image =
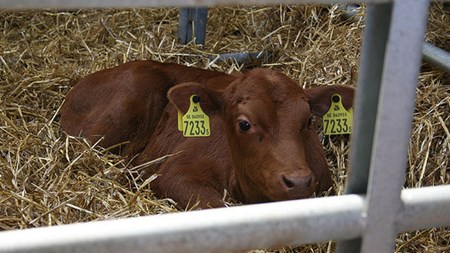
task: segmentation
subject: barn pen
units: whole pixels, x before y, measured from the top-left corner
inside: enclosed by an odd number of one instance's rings
[[[179,49],[167,35],[152,36],[176,54],[145,44],[137,48],[132,45],[143,41],[133,35],[140,27],[119,34],[109,27],[108,19],[100,18],[100,30],[88,30],[89,25],[74,32],[76,36],[70,37],[70,30],[63,30],[72,23],[62,21],[65,15],[75,21],[74,30],[84,24],[74,16],[88,17],[102,14],[85,12],[65,13],[60,16],[48,10],[45,15],[57,19],[58,29],[39,36],[44,40],[54,34],[69,34],[68,38],[43,45],[38,52],[29,49],[21,51],[22,46],[42,43],[32,34],[47,25],[45,21],[37,22],[39,14],[32,15],[29,31],[18,26],[30,23],[14,16],[14,11],[2,11],[3,17],[0,59],[2,109],[2,162],[5,168],[0,171],[2,216],[0,220],[0,233],[0,252],[175,252],[223,252],[292,246],[280,252],[305,252],[305,248],[296,251],[295,246],[301,244],[337,240],[336,252],[404,252],[416,240],[430,239],[434,242],[410,249],[419,252],[445,252],[449,250],[450,196],[448,156],[450,148],[449,117],[449,75],[426,65],[420,69],[424,35],[449,51],[448,5],[436,3],[430,9],[441,9],[439,16],[445,25],[426,34],[426,23],[430,2],[426,0],[361,0],[367,7],[358,78],[354,130],[351,141],[351,171],[345,184],[337,185],[339,196],[178,213],[166,213],[175,211],[169,201],[153,199],[146,190],[151,180],[132,186],[137,191],[123,189],[115,182],[136,183],[120,177],[120,159],[79,139],[61,136],[57,129],[58,109],[63,97],[59,91],[67,92],[70,84],[84,74],[117,63],[150,56],[156,59],[189,62],[186,58],[197,57],[197,64],[208,67],[217,67],[215,62],[201,62],[209,57],[198,57],[204,48],[190,44],[189,50]],[[196,1],[169,0],[165,1],[53,1],[5,0],[0,3],[0,9],[58,8],[63,9],[120,7],[152,7],[239,4],[279,4],[281,1],[228,1],[224,0]],[[307,66],[311,60],[322,61],[311,54],[321,49],[310,50],[309,61],[296,65],[298,54],[285,59],[284,51],[270,56],[287,61],[268,61],[263,66],[281,68],[307,86],[312,82],[327,84],[334,79],[325,75],[314,78],[299,74],[298,68],[307,73],[315,73]],[[291,33],[290,26],[286,23],[265,33],[253,33],[278,44],[263,48],[268,51],[288,45],[307,38],[301,46],[316,42],[302,32]],[[89,32],[89,36],[103,35],[97,42],[115,42],[118,48],[103,46],[104,55],[99,54],[87,38],[74,45],[69,43],[84,32]],[[69,191],[66,186],[74,183],[65,177],[74,171],[78,181],[83,176],[96,186],[81,194],[84,199],[76,202],[82,189],[74,187]],[[272,9],[268,7],[248,11],[250,16],[279,9],[281,24],[289,18],[282,13],[292,13],[294,8],[281,6]],[[402,236],[410,239],[403,244],[396,242],[397,233],[430,228],[435,229]],[[123,208],[108,213],[93,204],[97,201],[105,206],[123,202]],[[336,1],[291,0],[282,2],[288,4],[355,2],[342,0]],[[347,147],[344,140],[328,140],[329,150]],[[53,49],[68,59],[62,67],[48,51]],[[323,18],[317,8],[309,7],[312,24]],[[83,50],[84,61],[73,62],[74,47]],[[78,211],[71,220],[55,215],[70,210]],[[33,73],[17,72],[20,68],[43,71],[43,75],[35,77]],[[42,149],[48,154],[44,158],[30,151],[38,148],[45,142]],[[41,200],[36,195],[27,195],[30,187],[45,194]],[[243,67],[235,62],[222,68],[229,70],[238,70]],[[159,32],[170,20],[152,23]],[[334,250],[329,243],[314,252],[328,252]],[[361,29],[361,21],[351,24],[340,21],[356,30]],[[338,156],[332,162],[341,165],[347,156]],[[62,202],[45,206],[53,198],[65,198]],[[95,65],[90,65],[100,56],[110,59]],[[124,16],[139,18],[140,13],[134,10]],[[95,197],[105,185],[106,198]],[[18,37],[11,36],[6,29],[18,29]],[[26,38],[20,45],[12,46],[13,39]],[[54,108],[39,114],[31,109]],[[343,71],[331,63],[322,69],[334,69]],[[159,16],[163,19],[174,14],[172,10]],[[317,33],[317,40],[333,36]],[[110,19],[119,23],[120,13]],[[430,114],[434,121],[422,123]],[[336,8],[330,7],[329,12],[337,16]],[[320,27],[325,27],[332,21],[328,18]],[[31,98],[29,104],[22,104],[26,96]],[[217,42],[224,50],[235,50]],[[230,32],[235,37],[246,31]],[[123,41],[124,36],[133,38],[132,42]],[[352,77],[335,80],[351,82]],[[41,179],[31,181],[41,171]],[[239,51],[250,51],[258,48],[249,47]],[[345,37],[351,44],[358,40]],[[32,56],[43,60],[39,65]],[[203,55],[214,56],[218,54],[208,52]],[[440,22],[430,21],[429,27]],[[89,173],[82,171],[95,166]],[[106,170],[99,169],[104,162]],[[420,100],[415,104],[416,93]],[[53,67],[54,72],[44,72]],[[353,73],[350,66],[346,73]],[[140,217],[145,214],[161,214]],[[117,197],[109,202],[112,195]]]

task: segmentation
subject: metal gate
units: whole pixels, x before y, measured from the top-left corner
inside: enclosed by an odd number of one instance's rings
[[[301,200],[153,216],[65,225],[16,231],[0,232],[0,252],[219,252],[238,251],[255,248],[265,248],[330,240],[339,240],[337,252],[394,252],[396,234],[400,232],[433,227],[450,225],[450,185],[401,190],[403,185],[414,104],[415,92],[419,70],[429,0],[360,0],[368,5],[365,31],[362,49],[352,144],[351,165],[352,169],[346,190],[346,195],[313,199]],[[213,5],[220,4],[274,4],[285,3],[294,4],[311,3],[356,2],[349,0],[261,0],[77,0],[1,0],[0,8],[33,8],[54,7],[69,8],[92,7],[144,7]]]

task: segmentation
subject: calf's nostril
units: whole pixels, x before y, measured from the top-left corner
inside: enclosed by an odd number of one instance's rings
[[[302,177],[296,176],[295,177],[283,176],[282,178],[285,185],[288,189],[299,188],[309,188],[311,187],[313,183],[313,179],[312,176],[306,176]]]
[[[288,178],[284,176],[283,177],[283,181],[285,185],[289,188],[293,188],[295,185],[295,183]]]

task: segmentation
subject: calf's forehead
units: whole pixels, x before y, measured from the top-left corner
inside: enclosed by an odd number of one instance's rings
[[[293,80],[282,73],[267,69],[255,69],[243,75],[234,82],[235,86],[235,94],[237,97],[241,96],[266,96],[270,98],[275,101],[280,101],[290,96],[305,96],[303,89]]]
[[[290,121],[288,120],[298,121],[305,117],[309,117],[310,108],[304,90],[293,80],[281,73],[270,70],[257,69],[250,72],[238,79],[232,84],[230,98],[231,105],[236,107],[238,113],[245,112],[253,114],[261,120],[269,121],[275,119],[282,121]]]

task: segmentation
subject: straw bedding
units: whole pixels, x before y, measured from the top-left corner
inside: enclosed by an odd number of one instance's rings
[[[171,212],[177,211],[170,200],[155,199],[149,187],[150,180],[143,182],[135,179],[122,169],[126,165],[120,158],[99,147],[80,138],[66,137],[59,128],[59,109],[67,92],[82,77],[97,70],[138,59],[150,59],[167,62],[172,62],[229,72],[260,66],[281,70],[305,87],[320,85],[339,84],[356,85],[363,23],[360,16],[348,21],[336,7],[320,6],[273,6],[269,7],[233,7],[211,8],[209,12],[206,47],[190,44],[184,47],[177,43],[178,9],[93,10],[59,11],[0,11],[0,230],[20,229]],[[450,75],[424,63],[420,76],[409,153],[405,187],[417,187],[450,183],[449,157],[450,151]],[[397,239],[397,252],[444,252],[450,250],[450,230],[442,228],[400,234]],[[324,141],[337,192],[343,192],[348,167],[349,146],[346,139],[340,137]],[[432,43],[450,52],[450,16],[448,6],[436,3],[431,9],[426,38]],[[221,53],[268,51],[271,57],[243,62],[217,60],[217,54]],[[333,252],[336,244],[329,242],[298,247],[278,249],[274,252]]]

